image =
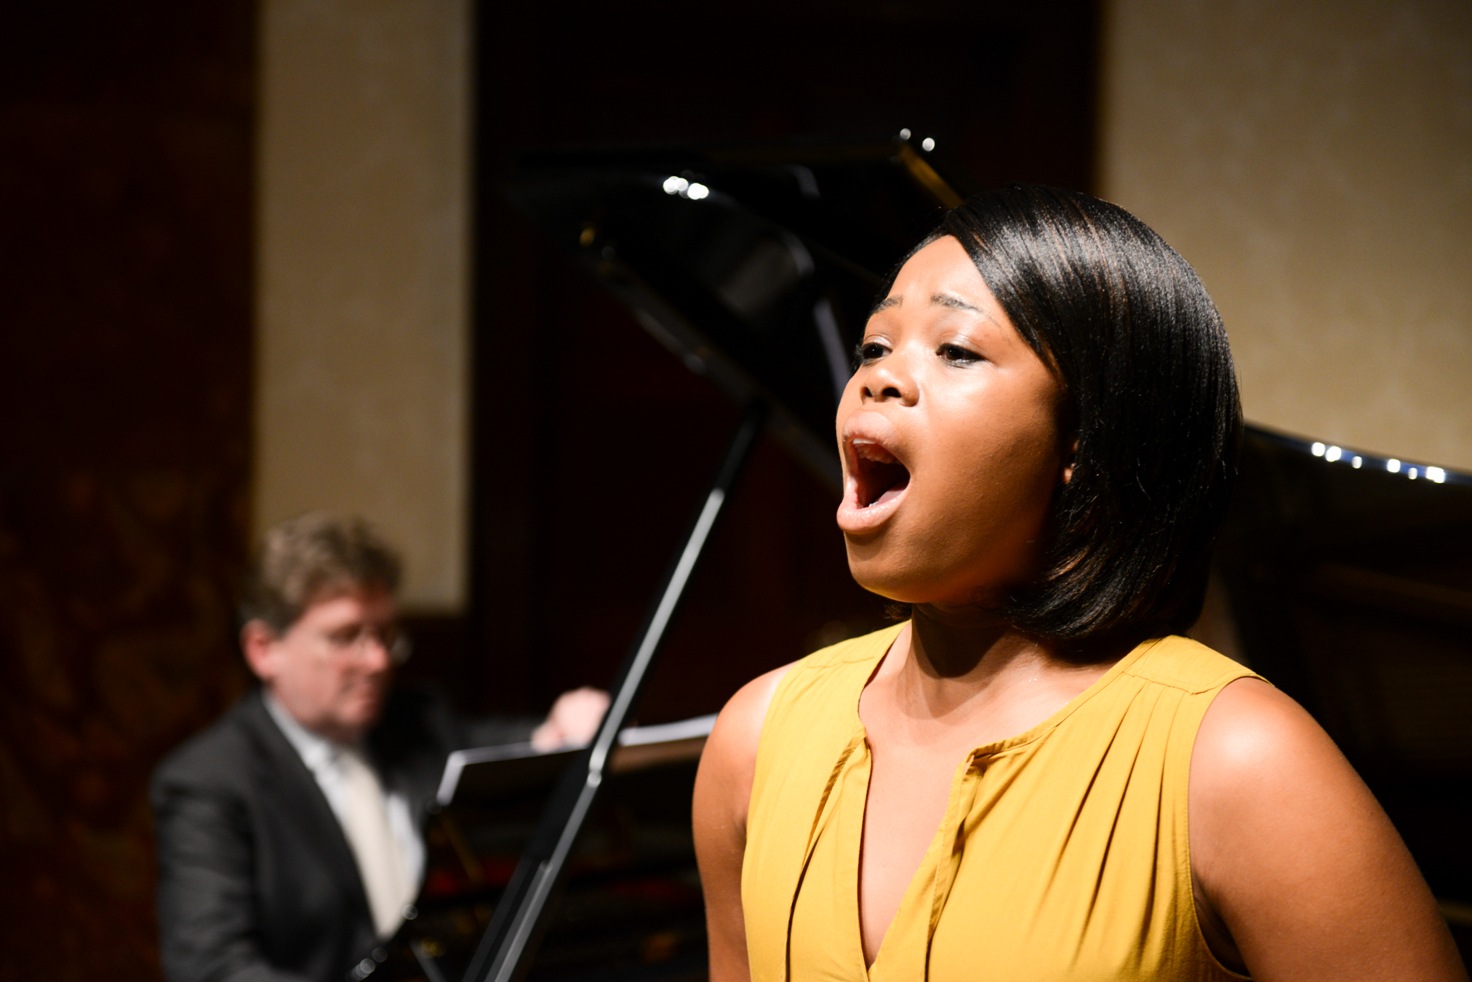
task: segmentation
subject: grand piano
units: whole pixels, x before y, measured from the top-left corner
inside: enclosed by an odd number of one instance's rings
[[[855,342],[885,274],[946,208],[972,189],[919,142],[905,134],[867,143],[550,154],[525,158],[506,190],[549,239],[591,272],[671,354],[670,370],[697,372],[742,407],[742,419],[707,499],[687,504],[696,517],[630,653],[602,739],[605,752],[638,704],[639,692],[726,496],[740,493],[737,479],[754,430],[776,434],[819,482],[837,483],[830,421]],[[1250,426],[1245,437],[1241,484],[1217,562],[1209,638],[1302,701],[1342,746],[1400,827],[1467,951],[1472,925],[1472,855],[1462,789],[1472,785],[1472,535],[1472,477],[1421,463],[1395,460]],[[696,979],[704,976],[702,915],[688,828],[688,803],[699,739],[688,739],[655,760],[619,762],[616,754],[568,755],[560,788],[552,766],[445,808],[431,833],[434,864],[417,917],[388,950],[364,961],[358,978]],[[517,923],[517,911],[529,906],[537,913]]]

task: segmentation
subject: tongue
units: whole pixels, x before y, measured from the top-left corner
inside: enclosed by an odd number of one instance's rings
[[[901,484],[886,490],[872,502],[870,506],[881,504],[896,497],[902,493],[905,488],[905,484]]]
[[[866,507],[883,503],[899,495],[906,489],[909,479],[909,471],[902,465],[895,463],[872,464],[866,475],[871,495],[874,490],[884,489],[876,496],[872,496]]]

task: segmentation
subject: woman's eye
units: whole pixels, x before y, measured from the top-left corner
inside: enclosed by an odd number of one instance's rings
[[[983,360],[981,354],[955,344],[941,344],[936,352],[948,362],[959,364],[969,364]]]
[[[884,345],[878,342],[861,342],[855,349],[853,359],[853,368],[857,369],[861,365],[866,364],[883,356],[887,350]]]

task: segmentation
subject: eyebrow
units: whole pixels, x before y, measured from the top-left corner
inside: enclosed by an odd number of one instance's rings
[[[953,309],[957,309],[982,314],[983,310],[955,295],[946,293],[938,293],[932,295],[929,299],[932,305]],[[870,316],[885,310],[900,306],[902,302],[900,297],[890,296],[879,301],[870,312]]]
[[[948,308],[964,310],[980,314],[983,313],[981,309],[957,296],[950,294],[933,294],[930,299],[931,304]]]

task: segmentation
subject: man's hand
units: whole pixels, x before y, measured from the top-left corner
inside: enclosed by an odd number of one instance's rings
[[[533,732],[531,742],[534,749],[545,752],[588,743],[596,733],[609,704],[608,693],[588,686],[562,693],[554,703],[546,718]]]

